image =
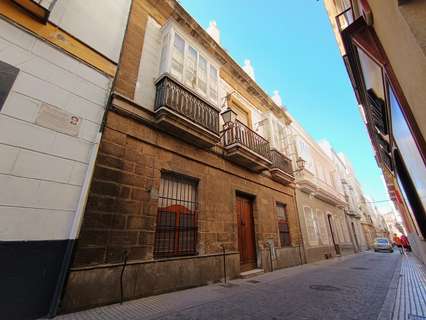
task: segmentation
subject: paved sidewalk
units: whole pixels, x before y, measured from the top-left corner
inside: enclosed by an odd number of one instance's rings
[[[256,277],[256,279],[236,279],[227,282],[227,284],[222,283],[205,286],[143,298],[125,302],[121,305],[115,304],[55,317],[54,320],[104,320],[123,319],[127,320],[140,319],[155,319],[176,310],[183,310],[202,305],[209,302],[222,299],[225,300],[235,294],[234,289],[240,289],[246,287],[250,291],[254,284],[261,281],[272,281],[300,273],[309,269],[314,269],[321,265],[331,264],[336,261],[326,260],[312,264],[293,267],[279,270]],[[347,256],[340,259],[347,259]]]
[[[410,254],[403,257],[394,306],[392,320],[417,320],[426,319],[426,268],[413,256]]]
[[[400,254],[384,254],[368,252],[361,254],[280,270],[250,279],[233,280],[229,287],[217,284],[130,301],[121,305],[117,304],[57,317],[56,320],[107,320],[118,319],[122,320],[163,319],[171,320],[196,319],[261,319],[322,320],[343,319],[376,320],[384,303],[393,275],[398,274],[401,258]]]

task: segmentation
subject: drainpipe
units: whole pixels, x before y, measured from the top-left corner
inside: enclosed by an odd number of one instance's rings
[[[59,308],[59,304],[61,299],[62,291],[64,287],[68,273],[68,270],[70,265],[75,242],[79,233],[82,222],[87,200],[97,155],[99,148],[102,133],[98,132],[94,146],[93,146],[89,161],[79,200],[70,233],[62,264],[61,269],[52,299],[47,317],[52,318],[56,315]]]
[[[83,184],[82,190],[77,208],[76,214],[73,223],[70,234],[70,239],[76,239],[80,231],[81,226],[85,209],[89,192],[91,182],[95,166],[96,159],[98,152],[100,144],[102,133],[98,132],[96,139],[96,141],[94,146],[90,157],[88,166]]]
[[[295,211],[297,216],[297,221],[300,237],[299,246],[298,244],[299,251],[300,265],[305,264],[307,260],[306,256],[306,252],[305,248],[304,241],[301,224],[300,221],[300,216],[296,199],[296,190],[297,186],[296,175],[295,177],[295,182],[294,180],[295,185],[293,198]],[[297,154],[296,141],[296,136],[297,136],[290,125],[288,125],[289,132],[289,136],[288,141],[289,157],[292,159],[297,158],[298,152]],[[303,259],[302,256],[302,249],[303,251]],[[295,173],[298,174],[298,172]]]
[[[225,286],[227,283],[226,265],[226,256],[225,245],[222,244],[221,247],[222,247],[223,257],[223,265],[224,281]]]
[[[123,53],[123,47],[128,31],[132,11],[133,13],[134,0],[130,0],[130,4],[123,38],[121,44],[119,58],[115,74],[108,92],[108,99],[103,117],[89,161],[87,170],[73,223],[70,233],[70,241],[68,242],[57,283],[52,298],[47,316],[49,318],[53,318],[57,314],[63,290],[64,289],[68,274],[68,270],[70,266],[76,240],[80,230],[93,174],[102,134],[106,125],[107,116],[112,104],[112,100],[115,86],[120,69]]]
[[[297,204],[296,197],[296,190],[294,190],[294,200],[295,208],[297,216],[297,222],[300,236],[299,247],[299,251],[300,263],[301,265],[307,263],[306,253],[303,236],[302,229],[300,221],[300,216]],[[302,252],[301,247],[303,250],[303,260],[302,257]]]

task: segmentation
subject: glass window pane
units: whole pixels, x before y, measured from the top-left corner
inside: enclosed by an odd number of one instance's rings
[[[197,55],[197,51],[189,45],[188,48],[186,59],[185,78],[186,85],[187,84],[191,86],[191,87],[195,87],[196,85],[196,75]]]
[[[415,187],[423,207],[426,209],[426,168],[420,153],[410,129],[401,110],[401,107],[392,89],[389,85],[389,99],[391,110],[392,131],[396,144],[397,145],[406,168]]]
[[[211,65],[210,64],[209,77],[209,95],[212,100],[216,102],[218,97],[218,80],[217,69]]]
[[[201,91],[206,94],[207,92],[207,62],[205,58],[200,55],[199,54],[198,69],[198,86]]]
[[[182,80],[183,69],[184,55],[185,41],[177,34],[175,34],[173,49],[172,57],[172,61],[171,72],[174,76],[180,80]]]
[[[357,50],[364,80],[367,90],[372,89],[378,98],[384,99],[383,80],[381,67],[376,63],[361,49],[357,48]]]

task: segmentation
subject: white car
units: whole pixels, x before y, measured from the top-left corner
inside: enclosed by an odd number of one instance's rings
[[[375,252],[382,251],[390,252],[391,253],[393,252],[393,248],[392,244],[388,238],[377,238],[374,240],[374,244],[373,247]]]

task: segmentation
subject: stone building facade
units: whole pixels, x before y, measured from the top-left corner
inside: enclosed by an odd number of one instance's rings
[[[227,278],[239,277],[241,272],[257,269],[264,271],[300,264],[304,259],[295,195],[292,161],[276,149],[271,152],[271,145],[262,132],[255,132],[267,112],[290,123],[290,119],[285,110],[273,102],[251,77],[242,70],[213,38],[203,30],[176,1],[135,0],[132,5],[117,78],[105,124],[83,221],[62,301],[62,311],[66,312],[120,301],[219,281],[224,278],[224,261]]]
[[[338,170],[332,159],[320,146],[296,121],[292,121],[290,128],[291,135],[290,144],[291,156],[295,162],[299,156],[306,161],[304,169],[295,174],[297,188],[296,196],[304,243],[305,253],[307,262],[331,258],[337,255],[345,255],[354,253],[354,246],[351,240],[350,232],[346,221],[345,212],[347,204]]]

